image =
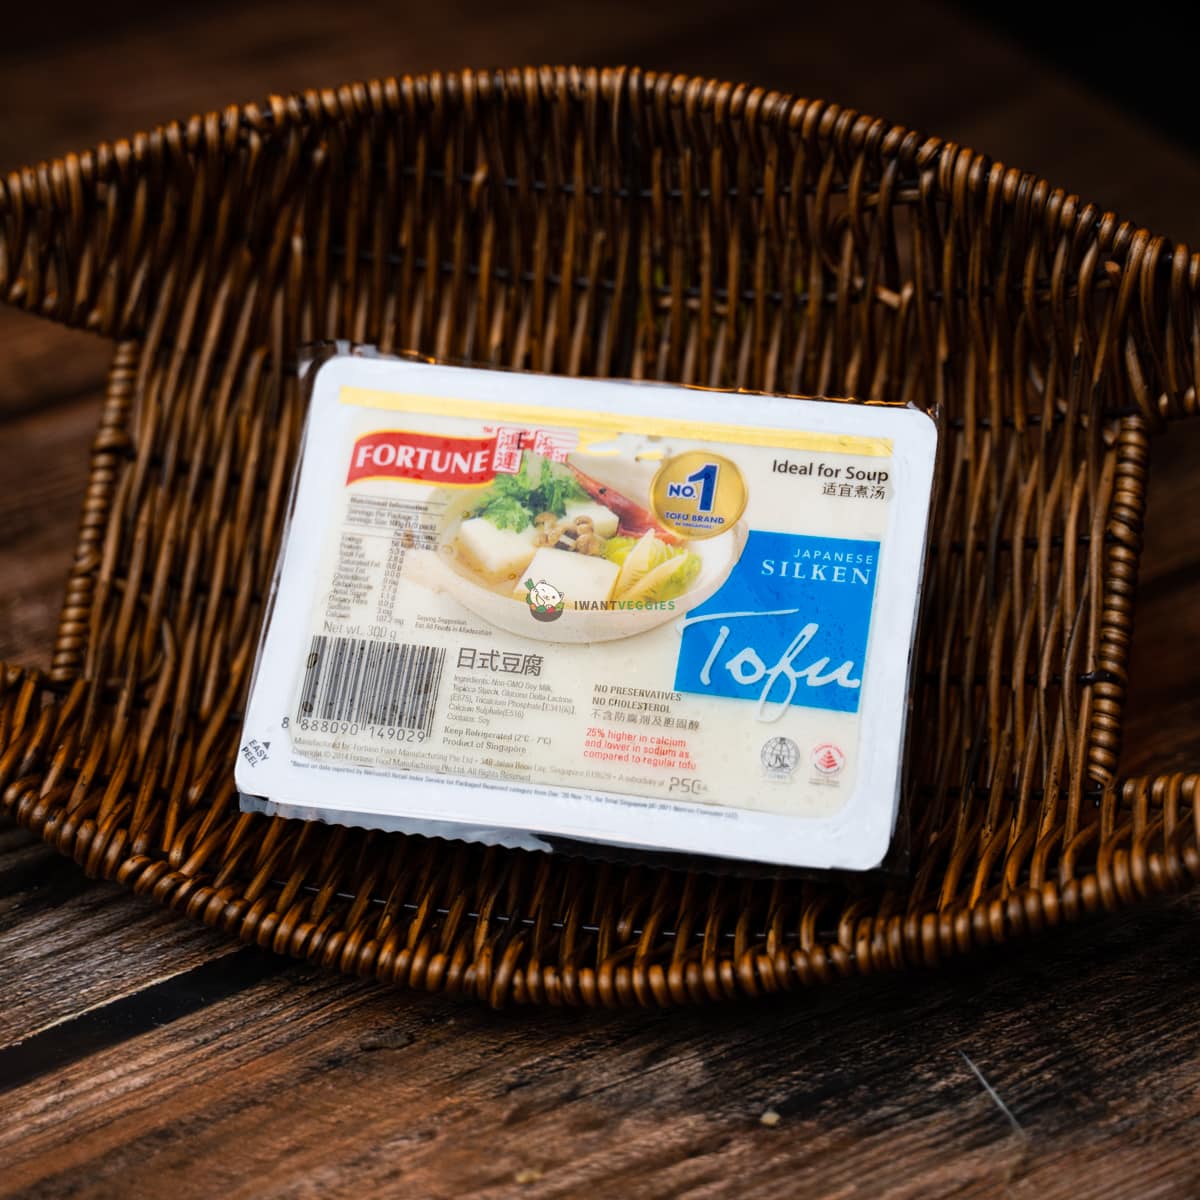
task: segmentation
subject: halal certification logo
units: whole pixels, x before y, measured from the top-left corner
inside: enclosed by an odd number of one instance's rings
[[[791,738],[776,735],[765,742],[761,750],[760,758],[764,771],[769,778],[780,779],[790,778],[800,759],[799,747]]]

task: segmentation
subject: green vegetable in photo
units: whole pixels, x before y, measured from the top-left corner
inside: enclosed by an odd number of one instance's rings
[[[536,515],[548,511],[561,518],[569,502],[589,498],[569,469],[530,452],[524,452],[520,469],[514,475],[499,474],[481,501],[476,514],[498,528],[519,532],[531,524]]]

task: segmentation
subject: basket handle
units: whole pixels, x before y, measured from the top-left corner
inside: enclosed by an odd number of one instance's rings
[[[1128,237],[1126,268],[1117,288],[1115,320],[1110,328],[1116,333],[1116,342],[1130,394],[1153,430],[1161,430],[1168,419],[1200,415],[1200,362],[1197,358],[1194,331],[1200,319],[1200,253],[1139,228]]]
[[[179,311],[191,304],[205,312],[215,290],[217,273],[203,247],[219,210],[243,211],[247,185],[239,135],[249,129],[257,140],[288,136],[295,153],[304,135],[305,106],[274,96],[270,108],[232,106],[182,123],[174,121],[127,139],[0,176],[0,302],[117,340],[143,336],[167,303]],[[226,237],[224,267],[245,267],[248,257],[233,235]],[[278,232],[275,212],[261,222],[273,235]],[[187,279],[188,296],[176,295],[171,284]],[[223,284],[236,294],[239,286],[223,274]]]
[[[82,158],[71,154],[65,159],[16,170],[0,180],[0,301],[78,328],[97,325],[90,317],[92,305],[82,284],[86,270],[104,275],[110,263],[96,261],[88,235],[87,202],[95,192]]]
[[[167,170],[151,171],[150,156],[168,159],[163,129],[157,138],[143,136],[124,142],[14,171],[0,178],[0,301],[66,325],[117,338],[142,332],[147,306],[158,296],[162,264],[162,248],[155,243],[163,224],[152,215],[165,204],[167,190],[179,192],[179,181]]]

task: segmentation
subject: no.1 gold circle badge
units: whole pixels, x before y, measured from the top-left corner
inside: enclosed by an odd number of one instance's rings
[[[747,502],[746,484],[738,466],[729,459],[705,450],[691,450],[668,459],[655,476],[651,489],[651,502],[655,515],[664,526],[693,540],[717,536],[732,527],[742,515]]]

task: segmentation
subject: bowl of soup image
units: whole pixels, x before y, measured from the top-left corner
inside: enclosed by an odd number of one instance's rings
[[[405,563],[410,579],[446,594],[490,625],[533,640],[568,643],[602,642],[635,636],[676,620],[711,597],[726,580],[745,546],[747,530],[741,521],[716,536],[690,540],[660,525],[644,508],[613,489],[594,486],[605,471],[605,464],[587,463],[596,474],[584,476],[595,495],[574,489],[564,464],[543,465],[526,457],[525,477],[547,474],[551,486],[531,492],[537,503],[530,504],[519,484],[503,483],[517,498],[499,493],[493,484],[469,489],[444,489],[430,498],[441,511],[434,548]],[[636,476],[613,470],[628,491],[642,493]]]

